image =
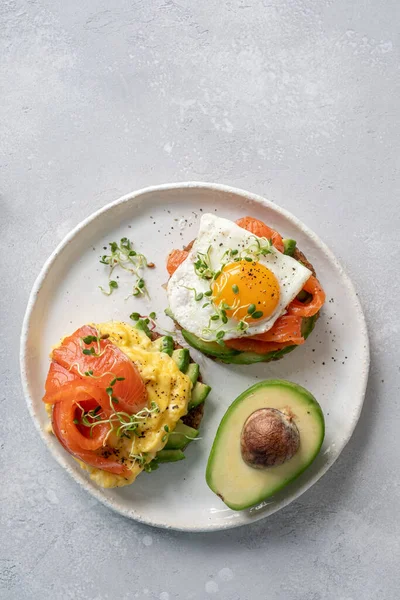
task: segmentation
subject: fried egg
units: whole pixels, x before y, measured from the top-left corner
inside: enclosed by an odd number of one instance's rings
[[[202,216],[198,235],[187,258],[177,269],[168,282],[167,291],[170,308],[176,320],[182,328],[206,341],[213,341],[217,339],[230,339],[263,333],[271,329],[275,322],[286,310],[291,301],[297,296],[312,273],[298,261],[277,251],[267,239],[258,237],[226,219],[210,214],[206,214]]]

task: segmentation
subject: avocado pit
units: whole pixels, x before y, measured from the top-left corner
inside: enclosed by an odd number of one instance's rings
[[[296,424],[292,418],[283,412],[273,408],[263,408],[255,411],[248,417],[244,424],[241,434],[241,454],[243,459],[246,464],[254,468],[260,469],[282,465],[284,463],[290,460],[298,451],[300,444],[300,435]]]

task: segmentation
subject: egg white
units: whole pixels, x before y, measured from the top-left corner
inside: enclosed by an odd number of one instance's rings
[[[286,310],[291,301],[295,298],[311,275],[311,271],[294,259],[273,249],[272,253],[259,257],[259,262],[273,272],[279,282],[280,292],[279,302],[273,314],[259,322],[251,323],[246,331],[237,331],[237,321],[231,318],[224,325],[219,321],[211,321],[212,332],[205,331],[209,326],[211,317],[215,312],[215,308],[211,305],[201,308],[209,299],[205,297],[200,301],[195,301],[195,293],[190,288],[205,293],[210,289],[210,282],[201,278],[196,274],[194,266],[199,252],[206,254],[211,246],[210,261],[213,272],[220,270],[224,255],[227,250],[242,250],[253,244],[257,236],[245,230],[229,220],[210,214],[204,214],[201,219],[198,235],[187,258],[177,269],[168,282],[167,291],[170,308],[176,320],[182,328],[203,339],[209,341],[215,340],[217,329],[225,332],[224,339],[229,339],[259,334],[270,330],[275,322]]]

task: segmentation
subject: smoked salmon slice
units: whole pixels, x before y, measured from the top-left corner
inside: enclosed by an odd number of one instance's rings
[[[128,467],[123,464],[112,454],[110,456],[110,450],[107,446],[103,446],[107,432],[106,428],[99,425],[92,429],[92,434],[95,438],[94,449],[92,450],[80,446],[79,443],[85,445],[85,440],[78,436],[78,427],[72,430],[73,420],[71,423],[71,418],[73,418],[73,410],[69,404],[67,409],[64,402],[58,402],[53,406],[52,417],[52,427],[55,435],[65,450],[78,459],[93,467],[126,477],[128,477],[131,473]]]
[[[184,250],[173,249],[169,254],[167,260],[167,270],[170,276],[171,276],[187,257],[189,253]]]
[[[55,403],[56,392],[60,391],[67,383],[81,378],[72,372],[60,365],[54,361],[52,361],[49,369],[45,385],[45,394],[42,400],[46,403]]]
[[[283,253],[284,251],[284,246],[282,238],[280,234],[268,226],[264,222],[249,216],[240,218],[235,223],[240,227],[250,232],[259,237],[264,237],[271,240],[274,247],[279,251]]]
[[[268,354],[266,353],[277,351],[289,346],[294,345],[290,342],[284,342],[278,343],[270,342],[266,342],[260,341],[249,337],[247,338],[241,338],[226,340],[225,345],[230,348],[243,352],[253,352],[259,354]]]
[[[318,313],[325,301],[326,295],[317,278],[312,275],[304,285],[303,290],[312,295],[312,299],[306,303],[301,302],[296,299],[292,301],[288,308],[288,314],[304,317],[311,317]]]
[[[273,342],[278,343],[285,342],[289,342],[294,345],[299,345],[303,344],[305,340],[301,333],[302,317],[294,315],[283,315],[276,321],[271,329],[264,333],[251,336],[251,339],[267,342]]]
[[[62,388],[68,389],[67,382],[79,380],[90,386],[105,391],[110,388],[110,384],[114,382],[112,388],[112,396],[115,400],[115,409],[133,414],[142,409],[147,404],[147,392],[143,381],[135,365],[121,350],[107,339],[100,339],[98,332],[94,327],[85,325],[63,340],[61,345],[52,351],[52,361],[46,382],[46,393],[43,400],[52,403],[56,402],[55,397],[61,397],[54,394]]]
[[[291,315],[284,315],[278,319],[270,330],[264,333],[237,339],[228,340],[224,341],[227,346],[240,351],[251,352],[262,354],[279,350],[287,346],[294,345],[299,345],[304,344],[305,340],[301,333],[302,317]]]

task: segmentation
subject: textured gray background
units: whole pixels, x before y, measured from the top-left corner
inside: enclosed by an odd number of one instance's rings
[[[0,0],[0,97],[1,235],[1,382],[0,496],[1,500],[0,597],[7,599],[141,599],[178,600],[395,600],[399,598],[399,390],[398,344],[399,324],[398,232],[400,228],[399,189],[399,0],[190,0]],[[70,228],[87,215],[122,194],[148,184],[191,179],[226,182],[264,195],[295,213],[329,244],[346,268],[358,288],[369,323],[372,348],[372,367],[364,412],[352,440],[330,472],[295,504],[253,526],[220,534],[188,535],[155,530],[121,519],[83,493],[56,464],[40,440],[25,407],[19,379],[18,350],[21,323],[30,288],[44,260]]]

